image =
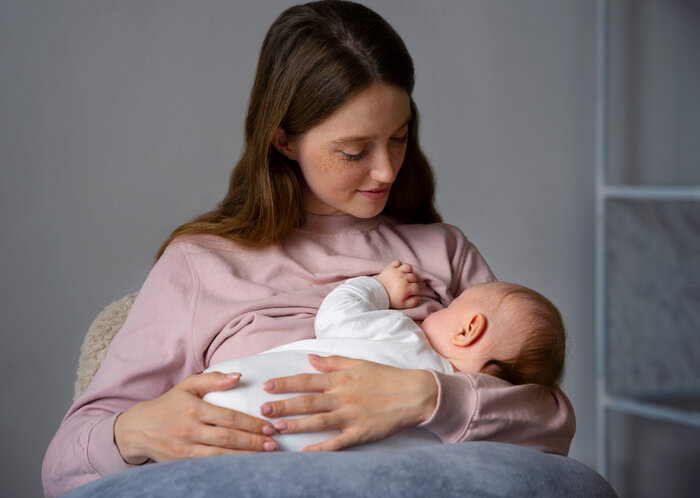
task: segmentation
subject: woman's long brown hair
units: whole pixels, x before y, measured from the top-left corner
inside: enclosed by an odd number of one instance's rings
[[[231,175],[228,193],[214,210],[201,215],[177,228],[159,250],[156,260],[176,237],[191,234],[211,234],[223,237],[247,247],[260,247],[276,243],[303,223],[304,217],[302,206],[302,179],[298,164],[282,155],[271,145],[277,128],[282,127],[291,137],[300,135],[325,119],[350,98],[376,82],[392,84],[411,94],[414,86],[413,62],[402,40],[389,24],[373,11],[357,3],[342,1],[320,1],[292,7],[283,12],[271,26],[263,42],[246,118],[244,151]],[[383,213],[391,215],[406,223],[428,223],[441,220],[434,204],[434,178],[428,162],[418,145],[418,114],[415,104],[411,98],[411,119],[405,160],[392,187]]]

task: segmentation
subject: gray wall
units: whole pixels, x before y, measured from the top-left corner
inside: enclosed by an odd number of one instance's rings
[[[176,225],[213,206],[223,196],[230,169],[240,153],[243,119],[260,43],[269,24],[290,1],[64,1],[0,0],[0,192],[3,343],[0,355],[3,395],[0,468],[3,496],[39,496],[42,454],[70,403],[81,341],[94,316],[106,303],[139,288],[162,241]],[[471,1],[377,0],[366,2],[388,20],[404,38],[418,68],[415,98],[422,113],[422,143],[437,173],[439,205],[446,220],[461,227],[480,248],[499,278],[531,285],[552,298],[564,314],[570,337],[565,389],[575,406],[579,426],[570,455],[594,466],[593,197],[594,3],[587,0]]]

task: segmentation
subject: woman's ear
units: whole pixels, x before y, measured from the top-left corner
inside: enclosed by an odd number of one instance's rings
[[[459,347],[465,347],[470,345],[477,341],[484,333],[487,327],[486,317],[481,313],[476,313],[467,319],[468,320],[464,327],[458,331],[459,332],[452,337],[452,344]]]
[[[278,127],[275,133],[272,144],[275,149],[282,154],[288,158],[292,160],[296,160],[296,155],[293,147],[291,146],[289,138],[286,132],[282,127]]]

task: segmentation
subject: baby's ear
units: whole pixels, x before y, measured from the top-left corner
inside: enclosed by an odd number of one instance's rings
[[[485,316],[481,313],[476,313],[470,316],[465,324],[452,338],[452,344],[459,347],[466,347],[476,342],[480,338],[482,337],[487,327],[487,321]]]

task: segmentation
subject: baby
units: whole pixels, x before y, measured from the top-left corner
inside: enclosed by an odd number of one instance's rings
[[[417,278],[410,265],[394,261],[375,277],[351,278],[328,294],[320,307],[315,320],[316,339],[298,341],[249,357],[231,360],[210,367],[207,371],[244,372],[239,386],[231,390],[208,393],[203,399],[208,402],[258,416],[260,407],[265,401],[290,396],[265,393],[260,386],[269,378],[316,371],[308,364],[307,353],[333,354],[369,360],[402,368],[426,368],[448,373],[456,371],[495,375],[513,384],[534,383],[552,387],[558,384],[563,372],[565,345],[564,328],[560,314],[551,302],[533,290],[508,282],[495,282],[472,286],[461,293],[448,307],[428,315],[420,326],[400,310],[415,306],[419,302]],[[440,442],[433,434],[418,428],[406,429],[383,441],[362,447],[409,447]],[[325,440],[338,432],[275,435],[281,450],[299,450],[304,446]]]

